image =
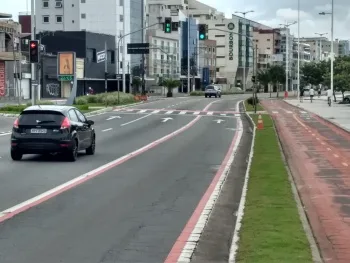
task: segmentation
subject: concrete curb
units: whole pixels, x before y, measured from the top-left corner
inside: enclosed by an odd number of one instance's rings
[[[115,109],[121,109],[130,107],[142,104],[145,102],[136,102],[138,103],[134,103],[126,105],[113,107],[109,107],[93,111],[86,113],[85,116],[89,117],[98,115],[106,113],[111,111]],[[20,115],[18,114],[4,113],[0,113],[0,116],[7,117],[17,117]]]
[[[330,120],[322,117],[315,113],[311,112],[311,111],[306,109],[302,107],[297,106],[292,104],[287,101],[284,101],[287,103],[291,106],[297,109],[301,109],[309,113],[310,114],[311,114],[322,120],[323,120],[329,124],[335,127],[336,128],[338,128],[345,132],[350,133],[350,130],[343,127],[333,121]]]
[[[295,181],[289,166],[287,158],[286,158],[284,149],[282,145],[281,139],[278,132],[276,126],[275,121],[271,116],[273,123],[274,128],[277,138],[278,144],[281,152],[283,163],[284,161],[285,168],[288,174],[288,178],[290,182],[292,190],[293,195],[296,203],[300,219],[302,223],[303,228],[309,242],[311,250],[313,262],[316,263],[324,263],[318,246],[314,235],[312,231],[311,226],[305,211],[304,206],[298,191],[296,185]],[[299,108],[295,106],[291,105],[297,108]]]
[[[237,212],[237,216],[236,223],[231,243],[229,254],[229,258],[228,262],[231,263],[235,263],[236,257],[237,252],[239,247],[239,233],[244,215],[244,211],[247,193],[250,171],[251,166],[254,152],[255,141],[256,131],[256,127],[254,122],[250,115],[246,112],[246,107],[245,109],[244,101],[241,101],[247,118],[248,118],[252,125],[252,130],[253,134],[252,139],[250,152],[249,154],[247,167],[245,177],[242,193],[239,205]]]

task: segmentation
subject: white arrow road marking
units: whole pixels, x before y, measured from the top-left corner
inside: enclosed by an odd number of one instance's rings
[[[225,120],[219,119],[217,120],[213,120],[219,124],[222,122],[226,121]]]
[[[214,112],[207,112],[207,115],[213,115]]]
[[[108,118],[107,121],[110,120],[112,120],[116,118],[120,119],[122,117],[118,116],[112,116]]]
[[[161,118],[164,120],[161,122],[168,122],[166,121],[174,119],[169,117],[167,118]]]

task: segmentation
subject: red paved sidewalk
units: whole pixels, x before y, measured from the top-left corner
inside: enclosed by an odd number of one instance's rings
[[[291,170],[317,242],[319,246],[324,261],[328,263],[350,263],[350,134],[331,124],[319,117],[281,101],[273,100],[266,100],[261,102],[265,108],[273,117]]]

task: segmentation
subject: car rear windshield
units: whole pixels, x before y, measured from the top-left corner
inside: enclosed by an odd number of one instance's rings
[[[204,89],[209,90],[213,90],[214,88],[214,86],[208,86]]]
[[[54,126],[61,125],[62,122],[65,116],[62,113],[53,111],[23,111],[19,118],[19,125],[39,125],[41,124],[50,126]]]

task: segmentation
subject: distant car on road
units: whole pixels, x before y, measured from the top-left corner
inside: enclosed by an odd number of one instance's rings
[[[24,154],[39,154],[62,153],[70,161],[76,161],[78,155],[78,151],[85,150],[87,155],[92,155],[95,153],[96,141],[96,135],[93,127],[94,123],[92,120],[88,120],[77,108],[71,106],[49,105],[38,105],[25,108],[15,121],[13,126],[11,138],[11,156],[14,161],[20,161]]]
[[[221,98],[221,90],[220,86],[216,85],[208,85],[207,87],[206,85],[205,91],[205,95],[206,99],[208,96],[209,98],[213,96],[216,98],[218,97]]]

